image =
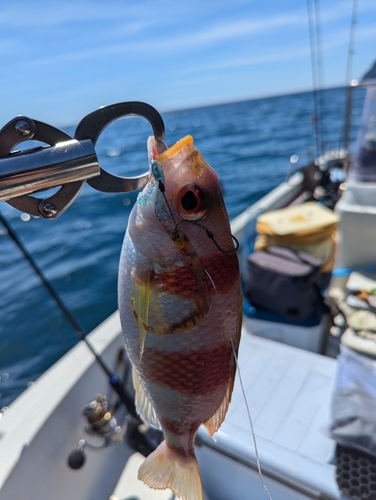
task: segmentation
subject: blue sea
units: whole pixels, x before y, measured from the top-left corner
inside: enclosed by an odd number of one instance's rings
[[[169,145],[188,134],[193,136],[196,145],[208,163],[214,167],[220,179],[229,215],[233,218],[285,179],[289,168],[289,160],[292,155],[299,155],[297,169],[316,157],[316,141],[313,133],[312,116],[314,112],[313,92],[307,92],[198,108],[162,113],[166,129],[165,142]],[[117,279],[119,256],[129,214],[138,193],[109,194],[101,193],[86,185],[72,206],[56,220],[47,220],[26,216],[5,203],[0,203],[0,210],[83,329],[87,333],[109,316],[117,307]],[[58,359],[78,342],[78,337],[5,229],[0,226],[0,409],[8,405]],[[100,165],[105,169],[118,175],[132,176],[147,171],[146,139],[152,132],[149,123],[138,117],[129,117],[114,122],[101,135],[96,147]],[[321,100],[323,107],[323,141],[326,149],[340,146],[344,115],[345,88],[322,90]],[[354,99],[351,140],[354,144],[365,91],[356,89]],[[75,126],[63,129],[73,137]]]

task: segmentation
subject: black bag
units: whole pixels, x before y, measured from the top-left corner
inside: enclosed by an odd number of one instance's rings
[[[300,321],[323,309],[323,298],[320,292],[319,283],[321,275],[320,270],[323,262],[303,252],[296,252],[288,248],[272,246],[263,251],[257,251],[249,255],[247,262],[246,280],[244,288],[244,294],[254,307],[264,309],[280,314],[293,321]]]

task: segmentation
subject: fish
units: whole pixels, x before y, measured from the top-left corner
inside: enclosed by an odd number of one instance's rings
[[[186,500],[202,500],[203,496],[198,464],[194,448],[195,435],[202,424],[211,436],[218,430],[224,419],[231,400],[236,370],[236,358],[239,346],[242,318],[242,300],[238,257],[219,181],[214,169],[206,163],[190,136],[186,136],[169,148],[152,137],[147,141],[150,164],[149,181],[138,197],[130,215],[120,257],[118,289],[119,309],[126,350],[133,366],[133,377],[136,409],[144,422],[163,431],[164,439],[139,467],[138,477],[153,489],[170,489],[180,498]]]

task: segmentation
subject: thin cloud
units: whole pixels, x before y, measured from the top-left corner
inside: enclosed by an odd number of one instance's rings
[[[179,29],[163,29],[163,22],[159,29],[151,29],[160,21],[155,13],[150,2],[141,2],[140,8],[128,4],[122,9],[112,9],[100,3],[96,4],[69,2],[69,6],[57,4],[47,9],[43,16],[31,9],[20,17],[14,15],[15,6],[4,11],[0,16],[0,21],[9,23],[9,17],[13,19],[12,24],[27,22],[35,26],[45,24],[47,25],[82,22],[118,20],[123,15],[125,20],[124,24],[114,25],[103,22],[103,28],[97,33],[96,45],[78,50],[67,49],[65,44],[63,53],[57,51],[52,56],[29,58],[29,64],[47,65],[80,60],[85,60],[119,54],[144,55],[150,53],[172,55],[182,50],[200,50],[233,40],[246,39],[246,37],[259,36],[281,29],[307,27],[307,11],[303,9],[285,14],[280,14],[248,20],[238,19],[215,22],[195,31],[190,29],[188,33],[183,33],[184,25]],[[324,24],[350,16],[350,2],[346,1],[323,10],[320,17]],[[14,45],[9,48],[8,55],[19,53],[23,44]],[[163,21],[171,26],[177,13],[173,10],[171,16]],[[374,9],[373,4],[369,2],[363,9]],[[18,67],[20,63],[16,61],[9,66]],[[89,41],[84,39],[83,44]]]
[[[160,36],[161,32],[165,34],[166,30],[159,30],[155,34],[145,25],[139,25],[138,33],[142,35],[139,40],[102,44],[101,46],[61,53],[56,53],[50,57],[34,58],[28,62],[34,65],[48,65],[54,63],[65,62],[95,58],[112,54],[129,53],[133,54],[150,52],[155,54],[162,53],[175,53],[185,49],[191,51],[196,48],[201,49],[205,46],[210,46],[231,40],[268,32],[280,27],[293,26],[300,26],[304,17],[301,13],[291,15],[279,15],[272,18],[268,18],[251,21],[237,20],[225,23],[218,23],[203,29],[184,35],[180,31],[165,37]],[[129,24],[129,33],[136,32],[135,25]],[[19,65],[16,61],[11,67],[16,67]],[[145,31],[149,31],[148,37],[144,36]]]
[[[310,52],[309,47],[304,47],[287,51],[286,50],[280,51],[274,51],[268,54],[265,53],[261,55],[257,56],[248,57],[232,59],[204,65],[199,67],[194,67],[182,70],[182,73],[188,73],[217,70],[230,69],[270,63],[280,62],[308,56]]]
[[[300,47],[292,49],[286,47],[282,50],[265,53],[255,56],[223,60],[203,65],[181,69],[181,74],[187,74],[206,71],[220,70],[227,69],[244,67],[256,65],[267,64],[309,57],[311,53],[309,43]],[[331,32],[324,38],[322,50],[324,55],[335,49],[342,47],[347,50],[349,38],[349,30],[344,29]],[[356,36],[356,40],[374,40],[376,31],[376,24],[357,28]]]
[[[95,21],[107,22],[111,20],[118,20],[120,16],[126,18],[136,12],[126,4],[121,3],[110,5],[107,3],[76,1],[63,2],[39,1],[37,5],[30,3],[19,2],[13,1],[1,9],[0,16],[0,26],[2,25],[6,28],[10,26],[18,28],[27,26],[40,27],[46,26],[50,27],[54,27],[67,24],[74,24],[87,23]]]

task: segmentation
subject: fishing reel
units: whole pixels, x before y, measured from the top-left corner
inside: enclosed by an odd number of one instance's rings
[[[85,405],[82,412],[87,422],[85,426],[85,431],[89,434],[102,440],[102,444],[95,445],[87,441],[83,438],[79,440],[78,445],[70,454],[68,458],[68,466],[73,469],[78,469],[82,467],[86,460],[86,455],[84,450],[87,445],[90,448],[96,450],[104,448],[116,443],[122,442],[125,436],[126,424],[125,419],[120,426],[114,414],[116,409],[111,409],[105,395],[99,394],[96,398]]]
[[[85,427],[86,432],[95,436],[105,438],[106,441],[117,441],[121,440],[122,427],[118,425],[115,417],[110,409],[106,396],[99,394],[96,399],[90,402],[84,407],[83,412],[84,417],[86,418],[88,423]]]
[[[127,413],[123,419],[120,426],[115,415],[117,407],[110,408],[106,395],[99,394],[96,398],[85,405],[82,412],[87,422],[85,429],[86,433],[96,438],[100,438],[103,442],[99,445],[95,445],[85,439],[80,439],[76,448],[70,454],[68,458],[68,463],[69,467],[75,470],[80,468],[84,465],[86,458],[85,447],[95,450],[99,450],[114,444],[120,443],[125,439],[130,447],[147,457],[158,446],[162,439],[162,433],[158,430],[149,428],[146,424],[142,423],[133,416]]]
[[[124,418],[122,425],[118,425],[117,421],[114,415],[116,408],[110,410],[106,396],[99,394],[96,399],[84,406],[83,414],[86,418],[88,423],[85,427],[87,433],[97,437],[104,438],[104,444],[102,447],[115,443],[121,442],[126,437],[128,444],[135,450],[146,456],[152,452],[160,442],[162,436],[161,432],[155,429],[151,429],[148,425],[128,414]]]
[[[156,141],[162,141],[164,136],[164,125],[161,115],[151,106],[142,102],[125,102],[102,107],[83,118],[77,127],[73,138],[63,131],[45,123],[23,116],[16,117],[0,130],[0,201],[5,201],[14,207],[33,216],[54,219],[70,206],[77,196],[86,182],[92,187],[102,192],[128,192],[141,189],[147,184],[148,172],[135,177],[119,177],[109,173],[100,167],[94,146],[103,130],[118,118],[134,115],[146,118],[151,123]],[[12,150],[19,144],[28,140],[39,141],[48,145],[22,151]],[[46,198],[31,197],[31,193],[61,186],[55,194]]]

